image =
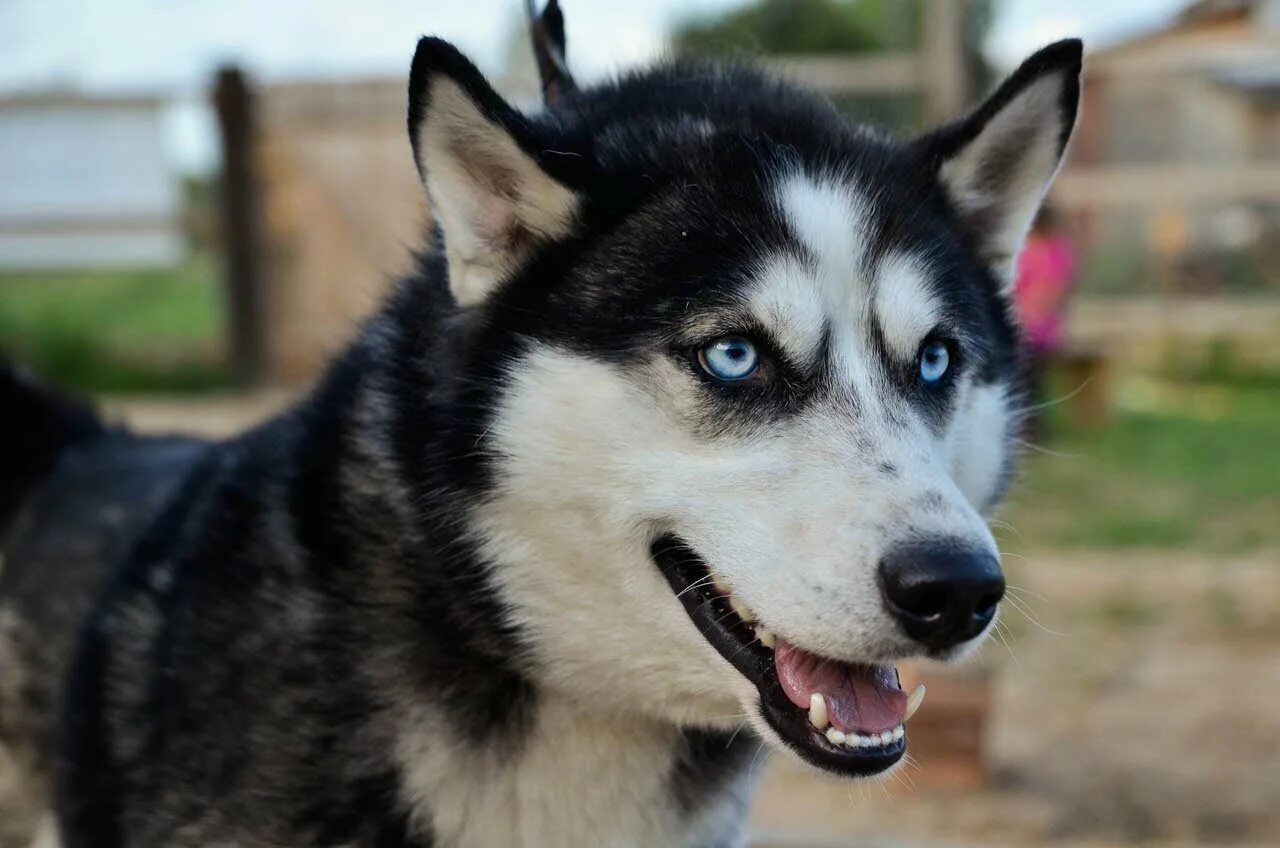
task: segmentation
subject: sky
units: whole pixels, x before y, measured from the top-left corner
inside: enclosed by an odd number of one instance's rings
[[[204,88],[219,64],[236,61],[262,80],[404,74],[418,36],[432,33],[451,40],[488,73],[502,69],[509,43],[522,21],[522,0],[0,0],[0,92],[63,90],[158,93],[174,100],[166,120],[176,166],[184,170],[208,169],[215,149],[211,116],[205,104]],[[672,24],[686,16],[708,14],[740,4],[741,0],[561,0],[568,24],[571,68],[584,80],[634,65],[661,54]],[[1187,0],[1001,0],[987,51],[994,64],[1007,67],[1042,44],[1071,34],[1098,45],[1159,25]]]

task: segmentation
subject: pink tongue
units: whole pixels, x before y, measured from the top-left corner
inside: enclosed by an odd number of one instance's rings
[[[878,733],[893,729],[900,723],[905,712],[907,697],[900,687],[896,670],[892,667],[841,663],[816,657],[779,638],[775,650],[775,668],[782,687],[790,701],[799,708],[808,711],[812,692],[824,694],[831,724],[842,732]]]

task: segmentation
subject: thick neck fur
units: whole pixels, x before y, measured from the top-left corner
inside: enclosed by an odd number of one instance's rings
[[[473,384],[453,376],[466,370],[473,329],[426,277],[404,285],[291,419],[296,427],[289,500],[291,518],[320,594],[342,602],[328,605],[332,629],[364,643],[356,670],[371,693],[372,717],[360,735],[384,746],[397,778],[396,794],[414,833],[427,833],[442,845],[734,845],[757,745],[753,737],[684,729],[644,717],[610,713],[543,689],[491,584],[488,569],[465,536],[466,505],[482,497],[487,472],[475,455]]]

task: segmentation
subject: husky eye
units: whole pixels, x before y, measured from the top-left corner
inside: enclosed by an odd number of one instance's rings
[[[946,344],[940,341],[933,341],[925,344],[921,349],[919,357],[919,366],[920,376],[923,381],[930,384],[939,382],[946,373],[950,364],[950,353]]]
[[[716,340],[700,350],[698,354],[698,362],[705,372],[717,379],[729,382],[747,379],[755,373],[759,366],[759,356],[755,345],[745,338],[734,336],[727,336]]]

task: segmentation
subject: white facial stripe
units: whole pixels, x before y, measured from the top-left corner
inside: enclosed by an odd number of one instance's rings
[[[839,312],[858,302],[866,287],[862,272],[866,254],[865,227],[870,215],[870,202],[859,194],[852,185],[831,178],[815,179],[803,173],[784,177],[778,189],[778,204],[791,230],[812,255],[816,263],[816,276],[829,308]]]
[[[942,306],[929,284],[929,270],[921,258],[900,254],[885,258],[877,270],[875,301],[876,315],[890,350],[906,359],[912,358],[927,333],[937,325],[942,316]]]
[[[803,173],[784,176],[778,187],[777,200],[781,212],[792,232],[811,254],[814,262],[804,269],[808,284],[824,311],[832,330],[831,364],[840,383],[851,387],[858,393],[869,392],[874,383],[868,328],[870,287],[865,276],[866,243],[865,239],[866,223],[871,213],[871,203],[850,184],[832,177],[815,178]]]
[[[778,341],[796,361],[807,363],[813,359],[821,343],[827,319],[824,305],[813,283],[813,274],[799,260],[792,256],[778,255],[765,263],[758,275],[758,280],[749,296],[749,307],[763,325],[771,330]]]

